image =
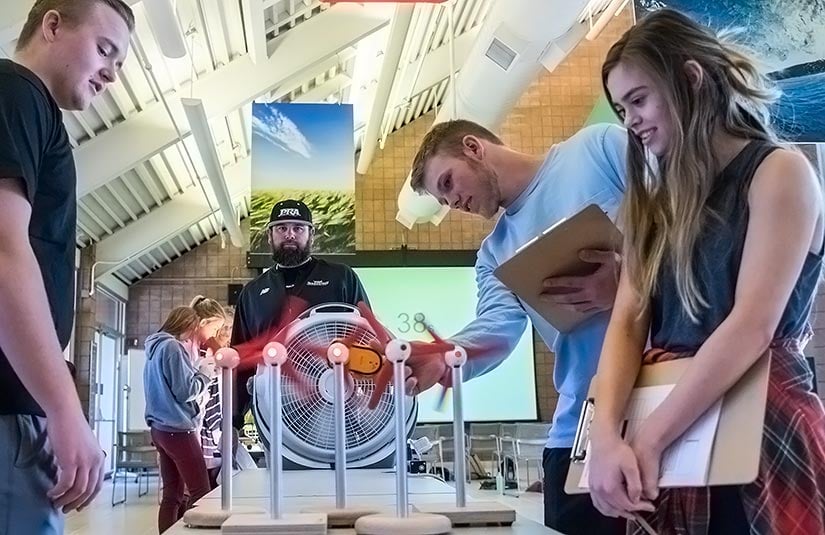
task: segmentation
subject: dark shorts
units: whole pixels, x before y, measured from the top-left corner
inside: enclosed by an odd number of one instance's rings
[[[589,494],[569,495],[564,492],[564,487],[569,467],[570,448],[545,448],[543,454],[543,463],[544,479],[543,483],[544,501],[544,522],[546,526],[568,535],[596,535],[624,535],[626,531],[626,520],[602,516],[593,505]]]

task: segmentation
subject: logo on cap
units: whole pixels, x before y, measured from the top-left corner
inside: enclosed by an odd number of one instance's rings
[[[294,217],[300,217],[300,213],[299,209],[295,208],[282,208],[280,211],[278,218],[279,217],[289,216]]]

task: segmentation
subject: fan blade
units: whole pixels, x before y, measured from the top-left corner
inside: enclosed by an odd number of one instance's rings
[[[393,366],[387,360],[383,360],[382,367],[374,381],[374,388],[367,405],[368,409],[372,410],[376,409],[393,376]]]
[[[348,347],[351,347],[359,342],[359,338],[363,337],[365,330],[357,326],[354,330],[342,339],[336,340],[342,343]]]
[[[294,347],[297,352],[304,352],[317,357],[324,362],[328,362],[327,352],[331,344],[323,344],[313,343],[307,340],[296,342],[295,343]]]
[[[297,371],[291,361],[287,360],[282,367],[282,374],[287,377],[295,383],[295,387],[298,399],[305,399],[311,396],[313,392],[313,386],[309,380]]]
[[[391,339],[391,336],[381,323],[377,319],[369,307],[363,301],[358,303],[358,308],[362,315],[367,321],[375,333],[378,340],[382,346],[381,353],[383,353],[384,349]]]

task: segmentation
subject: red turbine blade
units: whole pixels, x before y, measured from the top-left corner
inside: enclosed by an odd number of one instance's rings
[[[358,308],[362,315],[367,321],[375,333],[378,340],[382,347],[380,352],[383,354],[388,343],[391,339],[391,336],[381,323],[377,319],[365,302],[358,302]]]
[[[410,342],[410,353],[411,357],[426,355],[437,355],[441,358],[443,358],[443,354],[455,348],[454,344],[442,340],[437,342],[430,342],[414,341]]]
[[[443,339],[439,336],[431,325],[427,323],[425,327],[427,331],[433,338],[436,343],[446,343],[444,339]]]
[[[282,367],[282,374],[287,377],[295,383],[295,387],[297,391],[298,397],[302,399],[310,396],[314,390],[313,385],[302,375],[298,373],[291,361],[287,361]]]
[[[382,367],[374,381],[374,388],[367,405],[368,409],[373,410],[377,407],[393,376],[393,365],[384,359]]]

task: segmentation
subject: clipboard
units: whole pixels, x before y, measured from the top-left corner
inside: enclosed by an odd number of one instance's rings
[[[742,485],[752,483],[758,475],[766,407],[770,365],[770,350],[767,350],[757,361],[723,397],[720,417],[712,448],[707,482],[707,486],[730,485]],[[595,376],[591,383],[588,398],[583,405],[571,455],[570,466],[564,489],[567,494],[587,494],[590,489],[578,487],[584,467],[590,424],[593,414]],[[642,366],[635,387],[675,384],[692,363],[692,357]]]
[[[593,272],[597,266],[580,260],[579,253],[582,249],[590,249],[620,251],[623,239],[621,233],[602,209],[597,204],[590,204],[576,214],[557,223],[518,249],[512,257],[495,269],[494,275],[514,293],[537,312],[561,333],[569,332],[597,312],[580,313],[564,309],[539,298],[544,289],[543,282],[546,278],[556,276],[583,276]]]

